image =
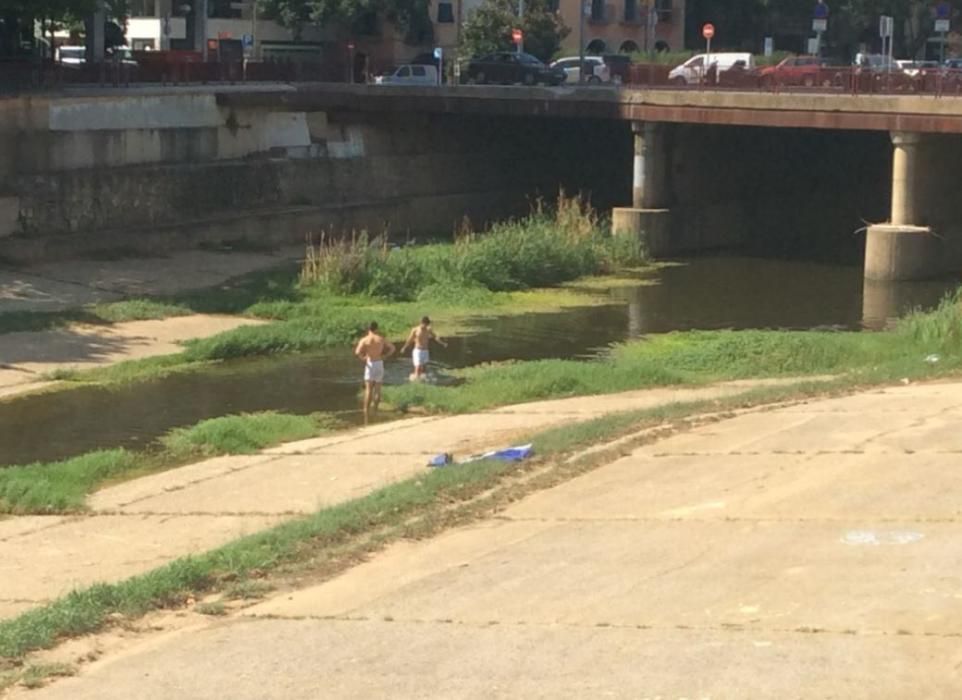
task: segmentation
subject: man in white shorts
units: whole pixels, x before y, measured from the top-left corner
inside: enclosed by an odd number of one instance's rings
[[[355,349],[355,355],[365,363],[364,376],[365,388],[364,411],[365,415],[372,410],[376,412],[381,399],[381,390],[384,378],[384,365],[383,361],[395,352],[395,346],[380,334],[377,322],[371,322],[367,335],[359,341]]]
[[[403,354],[411,345],[415,346],[412,355],[414,369],[413,380],[421,380],[425,375],[430,358],[429,351],[430,343],[433,339],[446,348],[447,344],[432,332],[430,317],[425,316],[421,319],[421,323],[412,329],[407,340],[399,353]]]

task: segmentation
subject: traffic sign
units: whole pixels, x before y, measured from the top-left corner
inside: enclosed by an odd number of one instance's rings
[[[814,9],[814,18],[819,19],[827,19],[829,15],[829,7],[823,0],[819,0]]]
[[[253,35],[249,34],[244,34],[242,37],[242,44],[245,49],[249,49],[253,47],[254,43],[254,39]]]
[[[951,13],[951,7],[949,3],[943,0],[936,7],[936,19],[942,20],[946,20],[950,19]]]
[[[709,40],[713,38],[715,34],[715,29],[714,25],[710,23],[706,23],[702,29],[702,34],[704,38]]]
[[[443,55],[442,48],[438,47],[436,47],[433,51],[433,55],[434,59],[439,60],[441,60]]]
[[[950,19],[935,19],[935,31],[939,33],[948,33],[950,30]]]
[[[512,39],[513,43],[518,44],[522,42],[523,37],[523,33],[521,29],[517,28],[512,30]]]
[[[812,23],[813,31],[818,32],[823,32],[827,31],[827,26],[828,20],[823,18],[815,18]]]
[[[893,36],[894,24],[894,18],[891,16],[881,15],[879,21],[879,32],[880,38],[889,38]]]

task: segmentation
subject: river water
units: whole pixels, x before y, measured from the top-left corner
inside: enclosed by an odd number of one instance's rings
[[[610,344],[648,334],[692,329],[759,328],[879,330],[910,309],[933,307],[958,281],[863,285],[861,268],[735,257],[711,257],[678,262],[646,275],[637,286],[611,289],[611,304],[483,321],[477,334],[451,340],[449,349],[438,349],[434,358],[442,367],[455,368],[508,359],[591,358],[606,350]],[[0,466],[63,458],[96,449],[121,446],[135,449],[145,447],[171,428],[222,415],[271,409],[285,412],[342,411],[346,420],[357,420],[360,369],[349,347],[312,354],[236,361],[207,370],[113,388],[85,388],[0,403]],[[386,383],[404,382],[410,370],[408,357],[388,363]]]

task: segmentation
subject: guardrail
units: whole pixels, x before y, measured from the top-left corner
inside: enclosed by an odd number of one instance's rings
[[[71,66],[50,62],[0,62],[0,93],[74,85],[127,86],[134,84],[159,84],[163,85],[243,83],[247,81],[292,83],[303,82],[345,82],[346,66],[322,62],[202,62],[193,60],[157,61],[137,63],[106,62]],[[693,82],[669,78],[670,67],[656,64],[631,64],[620,84],[625,87],[683,90],[717,90],[779,93],[861,95],[929,95],[937,97],[962,96],[962,69],[924,69],[908,72],[901,70],[883,71],[849,67],[825,67],[792,73],[787,71],[755,70],[749,71],[734,69],[715,74],[711,72]]]
[[[707,90],[730,90],[779,93],[783,92],[858,95],[878,95],[919,94],[939,97],[962,95],[962,70],[937,68],[907,71],[899,70],[885,71],[851,67],[820,67],[814,70],[790,72],[757,70],[749,71],[733,69],[716,75],[710,72],[699,80],[689,83],[682,79],[669,80],[669,68],[662,66],[632,65],[624,83],[632,87]]]

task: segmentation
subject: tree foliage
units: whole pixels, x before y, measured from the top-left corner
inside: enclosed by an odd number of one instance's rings
[[[335,25],[353,34],[371,33],[373,27],[376,23],[373,18],[381,17],[393,23],[409,43],[422,43],[431,41],[433,28],[430,18],[430,0],[266,0],[262,5],[264,16],[275,20],[294,31],[295,35],[299,35],[303,28],[310,25],[325,26]]]
[[[517,0],[486,0],[470,15],[465,24],[462,41],[465,53],[471,57],[512,48],[512,29],[519,28],[523,31],[525,51],[543,60],[548,60],[559,51],[562,40],[571,32],[559,15],[549,9],[547,0],[526,0],[524,16],[519,21]]]

